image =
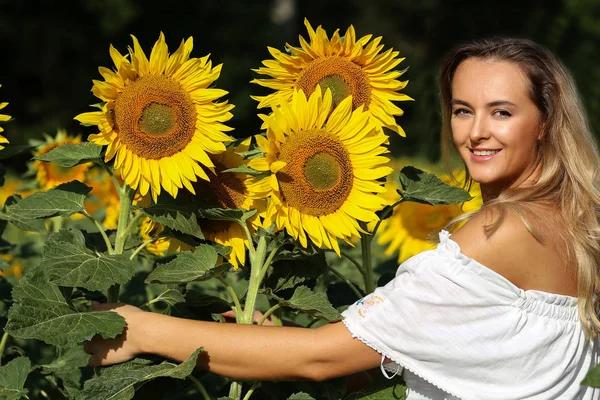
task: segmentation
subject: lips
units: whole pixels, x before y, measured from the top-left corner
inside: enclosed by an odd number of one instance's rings
[[[483,162],[487,161],[491,159],[499,153],[500,153],[502,149],[469,149],[471,153],[471,157],[473,161],[478,162]]]

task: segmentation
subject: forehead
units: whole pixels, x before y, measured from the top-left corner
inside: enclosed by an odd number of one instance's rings
[[[513,102],[518,101],[527,101],[529,98],[529,81],[525,74],[518,65],[512,62],[472,58],[464,61],[459,65],[455,72],[452,82],[452,98],[468,101],[473,101],[480,100],[485,101],[508,100]]]

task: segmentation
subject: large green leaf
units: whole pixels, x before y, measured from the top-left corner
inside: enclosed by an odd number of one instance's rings
[[[154,221],[159,223],[168,228],[190,235],[199,239],[204,239],[204,235],[203,235],[196,216],[193,211],[192,207],[188,205],[172,204],[156,204],[143,209],[143,212]]]
[[[152,365],[150,360],[144,359],[135,359],[129,362],[103,369],[99,375],[85,382],[84,389],[81,391],[79,399],[86,400],[129,400],[133,398],[136,388],[153,379],[161,377],[169,377],[179,379],[184,379],[191,374],[196,364],[197,357],[203,348],[199,348],[187,359],[182,363],[178,365],[165,361],[157,365]]]
[[[168,306],[172,306],[178,303],[185,302],[185,298],[183,294],[179,291],[171,288],[167,288],[157,296],[150,302],[155,303],[161,302],[167,304]]]
[[[401,170],[400,177],[400,182],[403,190],[399,192],[405,201],[411,201],[435,206],[439,205],[456,204],[468,201],[472,198],[468,192],[463,189],[448,185],[443,182],[434,174],[428,173],[411,166],[406,166]]]
[[[12,336],[25,339],[37,339],[61,347],[69,347],[90,339],[96,334],[100,334],[105,338],[113,338],[122,332],[125,326],[125,320],[113,311],[80,313],[74,309],[68,304],[57,286],[48,282],[40,268],[33,275],[22,278],[13,289],[13,298],[15,302],[9,311],[7,323],[5,329]]]
[[[18,400],[22,398],[28,398],[27,396],[28,390],[24,388],[24,386],[27,376],[30,372],[31,364],[28,358],[24,357],[19,357],[0,367],[0,400]]]
[[[62,230],[50,236],[45,245],[42,258],[43,269],[50,282],[60,286],[77,287],[82,287],[89,290],[97,290],[102,291],[107,289],[114,284],[125,284],[131,279],[135,272],[135,265],[128,257],[121,255],[109,255],[99,254],[86,248],[84,235],[79,230]]]
[[[197,247],[194,252],[185,251],[181,253],[173,260],[168,263],[158,265],[155,270],[151,272],[146,280],[147,283],[184,283],[194,281],[201,281],[209,279],[229,269],[230,264],[221,264],[217,266],[218,253],[212,246],[203,244]]]
[[[5,207],[4,211],[0,213],[0,219],[8,220],[14,223],[17,222],[49,217],[62,216],[68,217],[78,212],[85,210],[83,203],[86,195],[92,188],[85,185],[77,180],[60,185],[46,192],[38,192]]]
[[[276,257],[277,261],[269,268],[268,275],[265,280],[265,287],[269,287],[275,292],[292,288],[309,279],[317,278],[327,270],[327,263],[323,252],[310,256],[301,255],[291,251],[283,251]]]
[[[287,307],[307,313],[317,318],[324,319],[328,321],[337,321],[341,319],[340,313],[334,308],[333,308],[326,295],[322,293],[315,293],[305,286],[298,286],[289,300],[284,299],[276,295],[269,289],[264,290],[263,293],[269,297],[277,301],[283,306]]]
[[[584,379],[581,383],[581,385],[583,385],[593,387],[600,387],[600,365],[597,366],[590,370]]]
[[[65,387],[78,389],[80,385],[80,380],[82,375],[81,368],[87,366],[90,355],[85,352],[82,346],[76,346],[62,351],[53,362],[49,364],[41,365],[42,373],[45,374],[51,374],[60,379]]]
[[[34,159],[54,163],[62,167],[72,167],[81,164],[102,159],[101,158],[102,146],[99,146],[90,142],[84,142],[77,144],[72,144],[68,143],[57,147],[44,154],[34,157]]]

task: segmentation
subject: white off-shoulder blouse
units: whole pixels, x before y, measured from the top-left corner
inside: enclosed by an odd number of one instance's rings
[[[423,252],[403,263],[392,281],[349,307],[343,314],[345,324],[352,335],[394,362],[382,366],[390,373],[403,373],[408,389],[407,399],[459,399],[472,400],[495,399],[600,399],[600,390],[579,385],[588,371],[599,362],[599,340],[587,341],[578,315],[577,298],[532,290],[523,291],[502,276],[463,254],[448,232],[442,230],[438,247],[434,250]]]

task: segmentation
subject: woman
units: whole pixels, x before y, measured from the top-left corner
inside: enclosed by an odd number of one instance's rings
[[[472,179],[480,184],[486,205],[451,236],[442,230],[437,249],[419,254],[401,265],[394,280],[344,311],[344,321],[314,329],[236,325],[186,320],[144,312],[129,305],[97,305],[98,310],[112,309],[125,317],[128,325],[126,332],[114,340],[95,339],[85,347],[92,355],[90,365],[106,365],[126,361],[141,353],[153,353],[182,361],[198,347],[205,347],[196,365],[235,379],[279,380],[290,379],[323,380],[383,365],[387,370],[398,373],[402,370],[409,389],[408,399],[522,399],[600,399],[600,390],[579,386],[583,378],[598,361],[598,299],[600,280],[598,153],[586,122],[585,114],[570,76],[551,53],[530,41],[500,38],[463,45],[450,53],[441,69],[441,91],[446,152],[453,142]]]

